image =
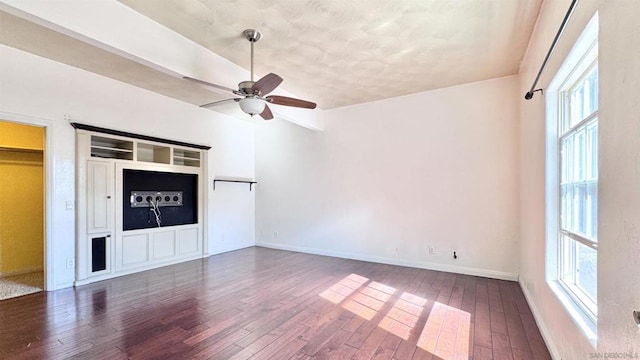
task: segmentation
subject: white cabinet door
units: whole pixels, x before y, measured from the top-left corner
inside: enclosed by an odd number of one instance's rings
[[[109,162],[91,161],[87,161],[87,230],[88,234],[101,233],[110,232],[113,209],[112,188],[112,169],[113,165]]]

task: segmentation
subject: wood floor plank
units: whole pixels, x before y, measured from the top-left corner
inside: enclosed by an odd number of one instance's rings
[[[490,349],[492,347],[491,330],[491,321],[489,303],[488,287],[484,284],[478,282],[476,285],[476,299],[474,319],[474,347],[478,346]]]
[[[392,334],[387,334],[382,342],[379,346],[375,351],[373,357],[370,359],[375,360],[383,360],[392,359],[394,354],[402,339]]]
[[[377,359],[415,360],[422,359],[551,359],[549,353],[518,283],[463,275],[261,248],[252,247],[202,259],[54,292],[42,292],[0,302],[0,347],[3,359],[243,359]]]
[[[321,360],[331,360],[350,359],[356,351],[357,349],[343,344],[351,337],[353,333],[343,329],[339,329],[333,337],[320,348],[314,355],[314,359]]]
[[[377,326],[362,343],[354,354],[351,359],[356,360],[366,360],[370,359],[374,356],[376,351],[381,344],[388,333],[382,329]]]
[[[311,356],[314,356],[320,348],[321,348],[335,336],[338,332],[354,315],[345,310],[340,312],[338,317],[332,319],[326,323],[321,325],[317,324],[314,326],[307,329],[299,338],[306,341],[306,345],[302,349],[303,352]]]
[[[261,350],[255,353],[250,359],[270,359],[279,353],[282,349],[286,348],[289,343],[296,339],[301,340],[299,337],[307,328],[301,325],[298,325],[287,331],[283,331],[283,334]]]
[[[196,343],[195,345],[190,345],[191,348],[185,355],[196,359],[209,358],[213,357],[231,347],[231,348],[242,349],[238,346],[234,345],[234,343],[250,334],[250,332],[244,329],[238,329],[228,334],[226,332],[224,336],[209,338],[204,341]]]

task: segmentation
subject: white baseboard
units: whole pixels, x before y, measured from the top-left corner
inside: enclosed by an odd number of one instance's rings
[[[418,268],[477,276],[512,281],[518,281],[518,274],[491,270],[471,268],[419,261],[360,254],[336,251],[324,249],[265,242],[257,242],[255,246],[291,251],[342,258],[394,265]]]
[[[520,281],[519,283],[526,300],[531,310],[534,317],[536,323],[540,331],[546,345],[551,355],[552,359],[561,360],[561,357],[557,348],[537,308],[527,288],[524,283]]]
[[[209,253],[204,256],[207,257],[214,255],[223,253],[242,249],[250,247],[255,246],[254,242],[245,242],[247,243],[235,244],[221,247],[217,247],[210,249]]]
[[[57,284],[56,283],[55,288],[49,289],[45,289],[46,292],[64,289],[66,288],[70,288],[75,286],[75,282],[67,282],[63,283]]]

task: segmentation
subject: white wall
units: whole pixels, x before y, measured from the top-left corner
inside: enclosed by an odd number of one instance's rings
[[[319,133],[278,122],[256,128],[256,173],[259,181],[256,199],[256,240],[261,245],[385,262],[514,279],[518,272],[517,168],[518,146],[517,77],[507,77],[360,105],[325,111],[325,132]],[[429,246],[436,248],[436,255],[428,255]],[[460,258],[453,260],[452,252],[455,248]]]
[[[598,270],[599,334],[598,351],[627,351],[632,348],[640,357],[640,329],[632,320],[632,310],[640,310],[640,282],[638,262],[640,255],[640,116],[640,102],[637,97],[640,86],[640,33],[640,2],[628,0],[612,1],[599,0],[600,27],[600,99],[599,140],[600,144],[599,185],[599,246]]]
[[[544,72],[538,87],[546,88],[586,24],[598,9],[600,25],[599,46],[600,107],[599,114],[599,175],[598,324],[597,348],[593,348],[551,291],[545,280],[545,162],[545,134],[544,97],[537,94],[530,102],[520,98],[521,180],[520,184],[521,248],[521,281],[553,355],[558,359],[578,359],[589,358],[591,353],[621,353],[630,351],[640,354],[640,330],[632,321],[632,310],[640,308],[640,279],[637,275],[637,260],[640,255],[640,173],[637,168],[640,157],[640,123],[637,115],[640,109],[636,91],[640,83],[640,66],[637,60],[640,55],[640,23],[636,20],[640,10],[640,2],[628,0],[612,1],[582,0],[578,5],[547,68]],[[530,47],[521,67],[520,96],[528,90],[569,5],[569,1],[545,1]]]
[[[220,251],[254,244],[254,192],[245,191],[235,194],[235,190],[221,187],[215,192],[211,191],[213,177],[220,175],[254,179],[254,129],[251,123],[235,119],[163,96],[4,46],[0,46],[0,116],[5,119],[48,124],[48,131],[53,132],[47,155],[52,160],[53,172],[50,184],[53,194],[50,206],[52,217],[49,221],[53,235],[46,240],[52,245],[52,285],[56,288],[70,286],[74,280],[74,270],[66,268],[66,259],[74,258],[75,246],[75,216],[73,211],[66,211],[65,203],[75,199],[75,131],[64,117],[69,117],[71,121],[164,138],[213,146],[209,152],[206,177],[208,221],[209,252]],[[228,207],[233,209],[233,221],[223,215]],[[225,234],[223,243],[220,234]]]

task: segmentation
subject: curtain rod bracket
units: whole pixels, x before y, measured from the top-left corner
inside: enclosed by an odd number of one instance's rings
[[[532,99],[534,95],[534,93],[539,91],[543,96],[544,92],[542,88],[540,88],[535,90],[527,92],[525,95],[525,99],[528,100]]]

